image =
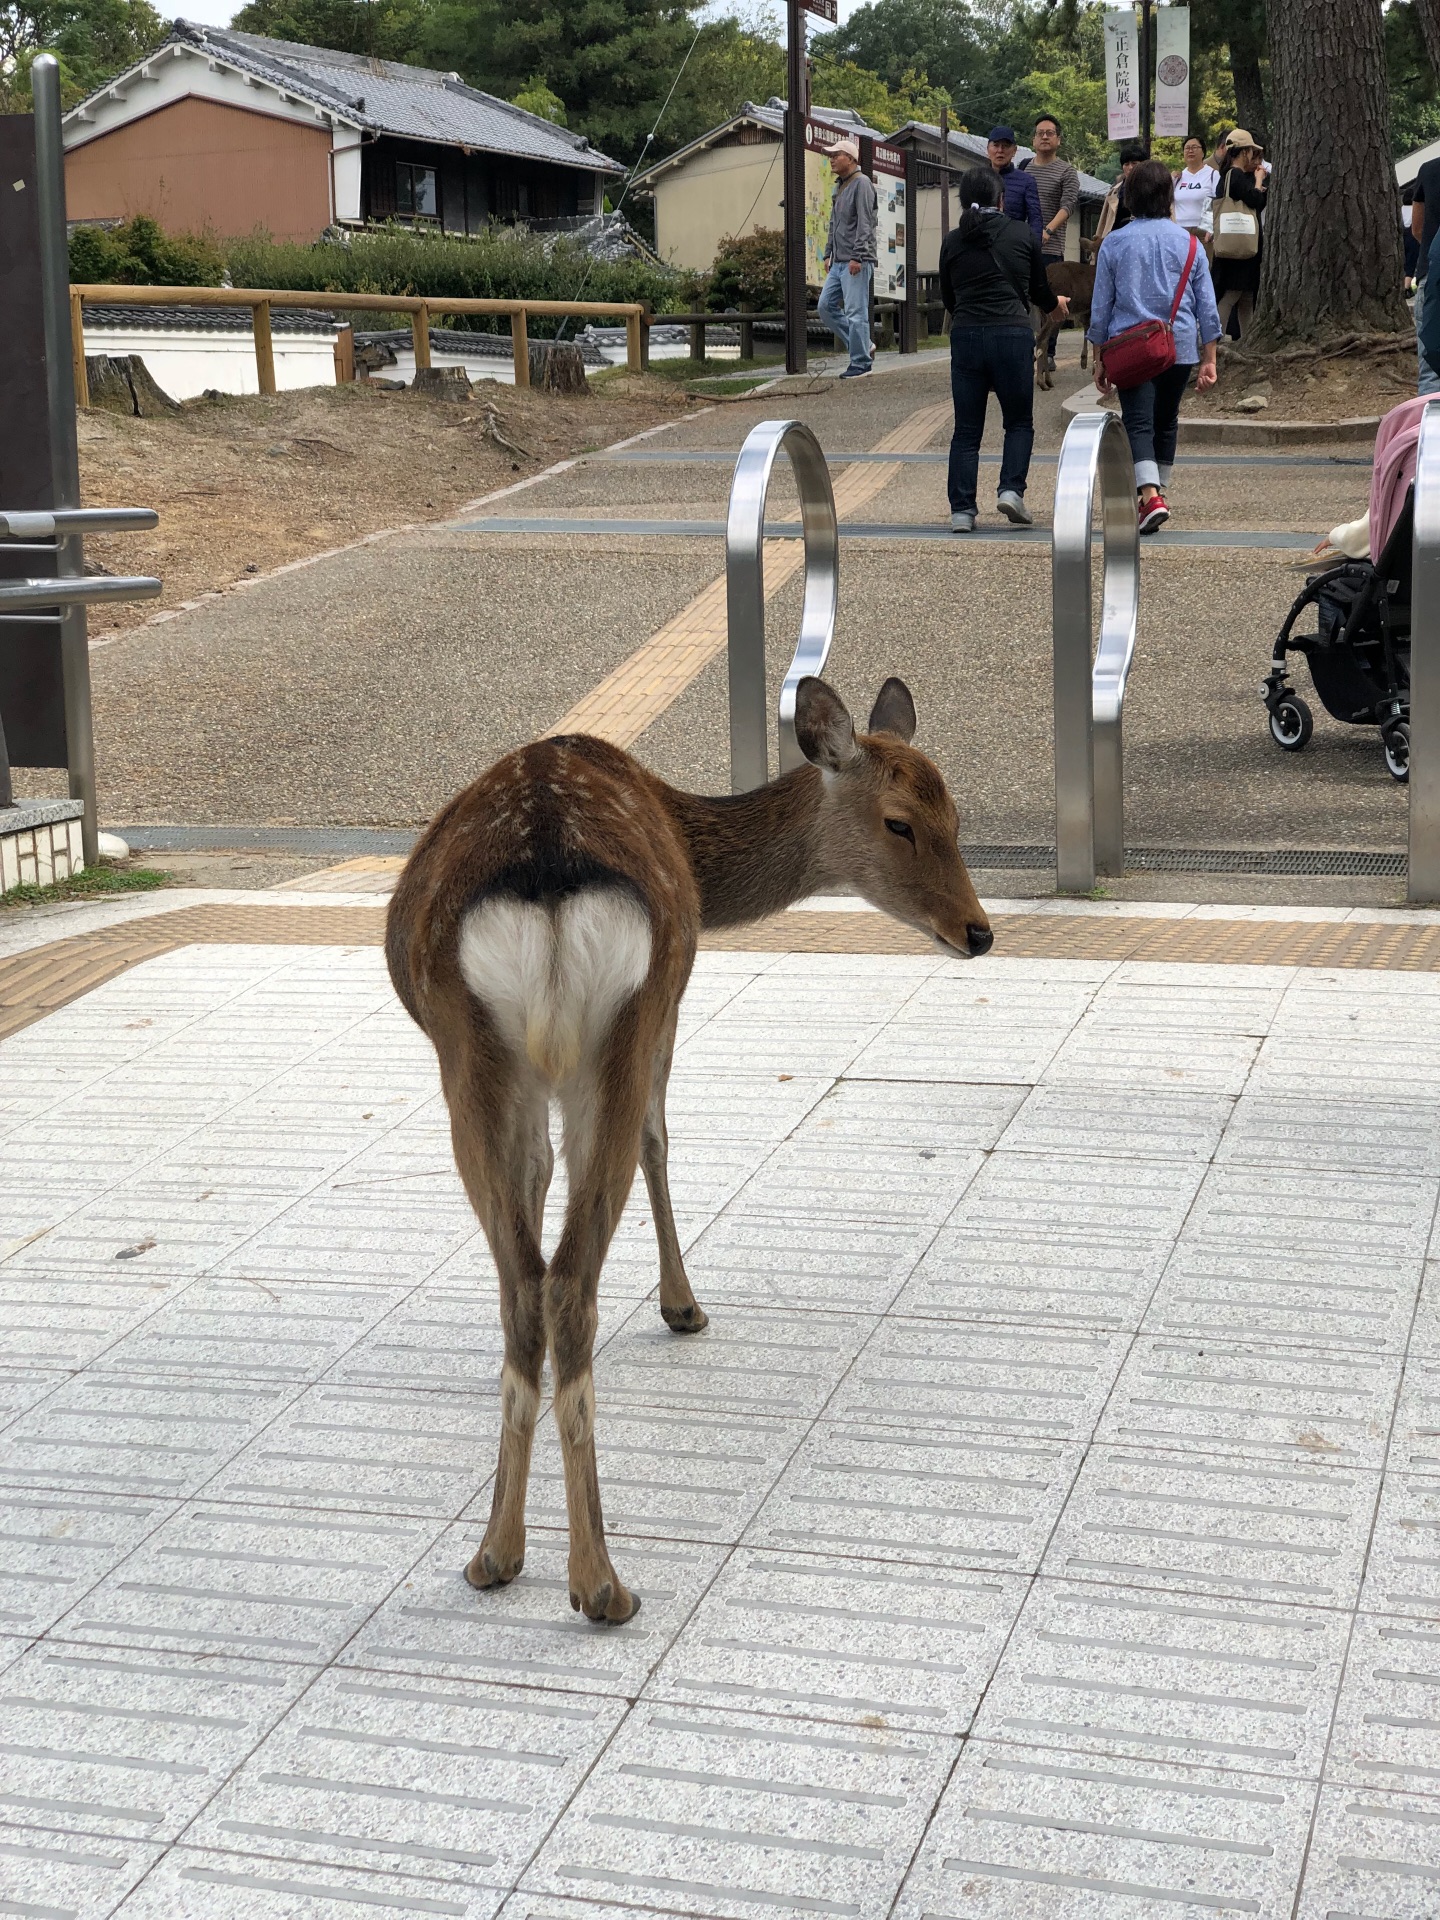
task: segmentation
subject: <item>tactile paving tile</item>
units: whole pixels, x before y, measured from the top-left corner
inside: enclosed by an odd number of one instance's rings
[[[0,1736],[0,1817],[67,1830],[158,1841],[174,1839],[306,1686],[313,1674],[304,1667],[174,1654],[40,1644],[0,1676],[4,1731]]]
[[[826,1407],[826,1418],[907,1428],[953,1428],[1075,1442],[1087,1441],[1124,1357],[1128,1336],[1088,1331],[900,1318],[893,1315],[882,1321]]]
[[[1093,1089],[1047,1080],[1031,1091],[1000,1141],[1004,1150],[1070,1157],[1135,1157],[1145,1159],[1174,1158],[1207,1163],[1214,1154],[1235,1103],[1227,1093],[1157,1090],[1127,1087],[1123,1101],[1096,1098]]]
[[[1080,1022],[1057,1051],[1046,1072],[1046,1082],[1061,1088],[1086,1088],[1096,1100],[1140,1090],[1179,1088],[1235,1098],[1242,1091],[1261,1043],[1260,1035],[1167,1027],[1111,1026],[1099,1021],[1097,1004],[1090,1015]]]
[[[68,1836],[37,1826],[9,1823],[0,1829],[0,1912],[45,1920],[64,1915],[67,1920],[105,1920],[152,1865],[161,1851],[158,1846],[111,1838],[98,1842],[83,1836]]]
[[[806,1218],[745,1214],[743,1193],[686,1254],[686,1265],[697,1300],[719,1306],[766,1307],[804,1315],[807,1325],[816,1310],[864,1314],[884,1312],[935,1236],[935,1226],[914,1226],[899,1218],[861,1222],[814,1215]]]
[[[498,1397],[322,1383],[292,1401],[287,1410],[210,1482],[207,1491],[218,1500],[449,1517],[457,1515],[494,1471],[500,1432]]]
[[[805,1434],[809,1423],[669,1409],[652,1413],[630,1407],[606,1408],[602,1398],[595,1425],[598,1470],[607,1529],[616,1534],[728,1544],[736,1542]],[[541,1420],[536,1432],[526,1507],[528,1525],[565,1531],[568,1525],[561,1449],[554,1419]],[[466,1516],[484,1524],[491,1509],[488,1489],[473,1503]]]
[[[1384,1463],[1401,1369],[1399,1356],[1275,1345],[1262,1346],[1218,1339],[1184,1341],[1142,1336],[1128,1355],[1096,1435],[1101,1441],[1260,1458],[1300,1459],[1379,1469]]]
[[[349,1920],[383,1920],[383,1916],[440,1916],[442,1920],[493,1920],[505,1895],[499,1889],[476,1885],[439,1884],[428,1872],[406,1875],[333,1865],[313,1866],[252,1853],[180,1845],[170,1850],[119,1910],[125,1920],[257,1920]]]
[[[882,1081],[841,1079],[814,1106],[797,1129],[796,1139],[815,1144],[834,1142],[835,1149],[863,1155],[881,1145],[954,1155],[993,1150],[1028,1094],[1026,1087],[977,1083],[964,1084],[928,1083],[920,1100],[911,1086]]]
[[[1437,1317],[1433,1301],[1427,1301],[1423,1295],[1408,1351],[1388,1462],[1391,1471],[1402,1470],[1440,1476],[1440,1351],[1436,1351],[1435,1326]]]
[[[634,1709],[523,1878],[526,1890],[578,1894],[705,1916],[752,1916],[756,1911],[835,1912],[875,1920],[886,1915],[955,1755],[954,1741],[915,1734],[875,1733],[811,1721],[703,1711],[689,1705],[646,1704]]]
[[[904,1434],[893,1429],[826,1420],[817,1423],[758,1514],[745,1543],[775,1551],[830,1553],[1004,1572],[1033,1572],[1079,1466],[1081,1449],[1005,1435],[919,1430]]]
[[[1384,1920],[1432,1920],[1440,1906],[1440,1802],[1433,1798],[1363,1787],[1326,1786],[1319,1796],[1314,1833],[1296,1911],[1297,1920],[1370,1920],[1370,1916],[1384,1916]]]
[[[1043,965],[1020,962],[960,975],[944,973],[922,983],[895,1018],[847,1069],[850,1078],[913,1081],[1032,1083],[1038,1081],[1112,969],[1107,965],[1075,963],[1059,983]]]
[[[0,1492],[0,1628],[12,1633],[40,1634],[77,1603],[172,1511],[168,1502],[99,1494],[63,1494],[32,1488]]]
[[[1247,1163],[1258,1166],[1288,1165],[1366,1173],[1435,1175],[1440,1169],[1440,1101],[1379,1101],[1372,1086],[1352,1098],[1275,1095],[1247,1091],[1237,1103],[1217,1156],[1221,1163]]]
[[[904,1005],[918,983],[892,977],[848,978],[840,991],[838,983],[789,979],[774,969],[744,986],[715,1016],[676,1049],[676,1067],[690,1077],[712,1071],[722,1074],[780,1074],[838,1077]]]
[[[500,1321],[498,1286],[492,1269],[486,1276],[466,1282],[435,1280],[411,1291],[338,1359],[328,1378],[354,1387],[471,1394],[498,1393],[504,1346]]]
[[[1426,1622],[1361,1613],[1355,1620],[1326,1771],[1328,1780],[1440,1795],[1440,1622],[1436,1610]]]
[[[254,1381],[181,1379],[89,1372],[66,1384],[0,1435],[0,1485],[139,1495],[159,1499],[179,1499],[193,1493],[229,1460],[293,1398],[296,1388]]]
[[[1160,1595],[1134,1589],[1040,1579],[1032,1589],[983,1702],[974,1737],[1067,1753],[1107,1754],[1300,1778],[1319,1778],[1349,1630],[1349,1617],[1337,1610]]]
[[[607,1536],[612,1562],[621,1580],[641,1597],[642,1610],[625,1625],[598,1628],[570,1608],[567,1536],[528,1529],[523,1573],[507,1587],[479,1592],[465,1582],[462,1569],[478,1548],[485,1528],[479,1519],[450,1528],[342,1654],[342,1665],[396,1673],[421,1673],[634,1698],[724,1559],[724,1550],[707,1545]]]
[[[0,1318],[0,1360],[17,1368],[74,1371],[86,1366],[189,1283],[189,1277],[145,1269],[126,1260],[118,1280],[107,1275],[21,1272],[10,1260],[5,1277],[6,1310]]]
[[[1047,1575],[1312,1606],[1351,1607],[1355,1602],[1379,1486],[1379,1475],[1342,1468],[1237,1459],[1159,1450],[1096,1446],[1090,1451],[1047,1553],[1044,1568]]]
[[[1367,1612],[1433,1617],[1440,1613],[1440,1475],[1421,1475],[1392,1470],[1385,1475],[1360,1605]]]
[[[67,1616],[57,1631],[68,1640],[313,1664],[334,1656],[435,1538],[435,1524],[401,1517],[255,1508],[200,1500],[164,1522]]]
[[[222,1392],[226,1381],[303,1385],[313,1382],[385,1316],[404,1293],[371,1287],[351,1287],[337,1281],[302,1284],[234,1278],[221,1281],[202,1277],[146,1318],[142,1325],[107,1349],[92,1365],[96,1373],[117,1371],[159,1377],[201,1377]]]
[[[733,1556],[678,1637],[647,1688],[647,1698],[846,1721],[867,1726],[960,1734],[965,1733],[1026,1590],[1025,1581],[1011,1575],[967,1574],[911,1565],[891,1566],[865,1560],[742,1549]]]
[[[1183,1913],[1240,1913],[1262,1920],[1289,1920],[1316,1788],[1310,1783],[1126,1760],[1047,1757],[1032,1749],[971,1742],[963,1752],[896,1909],[897,1920],[947,1917],[962,1920],[1116,1920]]]
[[[70,1377],[64,1370],[45,1371],[26,1369],[8,1370],[0,1368],[0,1430],[29,1409]]]
[[[597,1419],[603,1421],[607,1407],[672,1407],[779,1418],[816,1416],[876,1323],[862,1314],[772,1313],[728,1305],[711,1315],[709,1326],[701,1336],[673,1334],[649,1304],[639,1307],[595,1361]],[[697,1299],[706,1306],[704,1290],[697,1285]]]
[[[792,1223],[814,1230],[826,1221],[869,1240],[874,1227],[939,1227],[985,1161],[981,1152],[895,1143],[873,1135],[868,1143],[842,1141],[814,1114],[790,1140],[779,1147],[730,1202],[726,1218]]]
[[[618,1725],[624,1709],[619,1701],[454,1680],[428,1681],[332,1670],[317,1681],[294,1712],[259,1746],[186,1835],[194,1844],[245,1849],[277,1858],[421,1873],[436,1883],[512,1885]]]
[[[327,1190],[298,1200],[214,1268],[217,1276],[289,1281],[343,1277],[349,1284],[404,1285],[422,1282],[478,1230],[472,1213],[458,1203],[448,1206],[423,1194],[386,1191],[366,1198],[362,1205],[351,1192]]]

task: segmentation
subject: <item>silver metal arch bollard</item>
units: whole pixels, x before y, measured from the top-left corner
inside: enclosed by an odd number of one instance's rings
[[[1414,530],[1411,603],[1410,738],[1408,797],[1409,807],[1407,901],[1432,904],[1440,900],[1440,404],[1433,400],[1421,416],[1414,484]]]
[[[1123,870],[1123,704],[1138,623],[1139,541],[1134,469],[1122,421],[1112,413],[1097,411],[1077,415],[1066,432],[1057,467],[1052,544],[1052,619],[1054,654],[1054,751],[1056,799],[1057,888],[1062,892],[1090,890],[1098,873],[1117,874]],[[1100,488],[1103,548],[1100,635],[1092,667],[1091,527],[1097,480]]]
[[[727,619],[732,793],[747,792],[769,779],[763,557],[765,507],[773,466],[782,447],[790,459],[799,492],[804,549],[805,583],[799,642],[780,692],[778,715],[779,768],[782,774],[803,763],[794,732],[795,692],[801,677],[822,673],[833,638],[838,601],[838,522],[828,467],[821,447],[810,427],[792,419],[760,422],[747,437],[738,456],[731,487],[726,530]]]

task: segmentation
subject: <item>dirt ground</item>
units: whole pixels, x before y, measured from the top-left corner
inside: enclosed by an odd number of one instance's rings
[[[1202,397],[1191,386],[1182,414],[1199,418],[1237,415],[1240,402],[1250,395],[1263,396],[1268,404],[1254,415],[1258,421],[1314,420],[1326,421],[1379,416],[1416,392],[1415,346],[1407,338],[1396,347],[1332,355],[1302,354],[1291,357],[1245,356],[1228,342],[1221,342],[1218,384]]]
[[[161,519],[155,532],[91,538],[85,545],[90,564],[119,574],[156,574],[165,582],[161,601],[121,605],[92,624],[92,633],[134,627],[152,614],[385,528],[442,517],[469,501],[573,455],[608,445],[698,405],[665,380],[619,374],[579,397],[520,392],[492,381],[477,382],[470,403],[385,391],[364,383],[187,403],[178,414],[142,419],[96,409],[78,416],[83,501],[88,506],[150,506]]]

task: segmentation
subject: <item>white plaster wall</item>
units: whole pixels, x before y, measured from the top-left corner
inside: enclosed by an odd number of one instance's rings
[[[238,394],[259,392],[253,338],[249,333],[218,335],[196,331],[105,328],[85,331],[86,354],[140,354],[151,375],[165,393],[178,401],[194,397],[209,389]],[[323,334],[273,335],[276,387],[285,390],[334,384],[334,332]]]

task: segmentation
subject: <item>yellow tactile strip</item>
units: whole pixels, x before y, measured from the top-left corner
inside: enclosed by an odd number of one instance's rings
[[[1019,913],[995,918],[996,955],[1011,957],[1414,971],[1440,971],[1440,925],[1190,918],[1186,920]],[[87,993],[136,964],[177,948],[197,944],[378,946],[383,941],[384,906],[285,907],[261,904],[190,907],[51,943],[0,961],[0,1040]],[[702,938],[704,948],[735,951],[873,954],[932,954],[935,948],[919,935],[875,913],[793,912]]]
[[[547,731],[551,735],[586,732],[628,748],[673,702],[724,647],[727,633],[726,579],[722,574],[597,684]],[[848,466],[834,485],[835,507],[842,518],[875,498],[901,470],[898,461]],[[949,402],[918,410],[875,445],[873,452],[897,454],[923,451],[952,418]],[[798,540],[765,542],[764,589],[768,600],[803,564],[803,546]]]

